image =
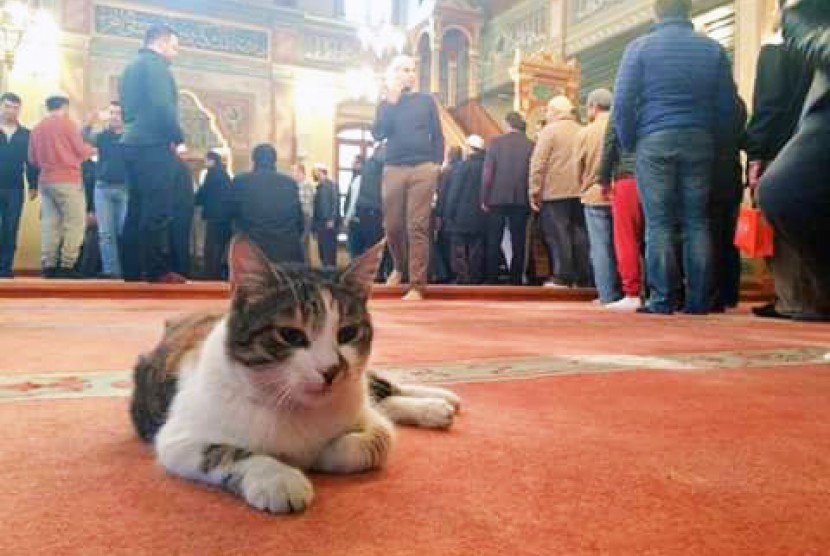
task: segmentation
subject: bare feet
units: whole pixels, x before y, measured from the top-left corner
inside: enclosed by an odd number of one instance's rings
[[[412,288],[402,299],[405,301],[420,301],[424,300],[424,295],[422,291],[418,289]]]
[[[390,273],[385,284],[387,286],[400,286],[402,282],[402,273],[396,270]]]

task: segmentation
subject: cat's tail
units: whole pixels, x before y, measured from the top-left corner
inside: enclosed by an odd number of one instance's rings
[[[168,411],[177,390],[178,376],[167,374],[166,363],[166,357],[162,349],[158,348],[153,352],[140,356],[134,369],[134,387],[130,410],[132,421],[137,433],[141,439],[147,442],[152,442],[158,431],[166,421]]]

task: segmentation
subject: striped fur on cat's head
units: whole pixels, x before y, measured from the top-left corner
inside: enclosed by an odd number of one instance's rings
[[[233,296],[227,323],[227,353],[230,359],[242,367],[257,396],[271,404],[295,407],[321,406],[337,398],[339,391],[350,390],[347,385],[362,384],[371,349],[373,330],[367,303],[385,245],[379,243],[358,259],[343,273],[327,273],[300,267],[272,265],[258,248],[247,239],[238,237],[232,242],[229,258]]]

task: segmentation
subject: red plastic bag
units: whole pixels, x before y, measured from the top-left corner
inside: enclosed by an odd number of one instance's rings
[[[741,207],[734,243],[747,258],[759,258],[773,256],[773,230],[759,209],[748,207]]]

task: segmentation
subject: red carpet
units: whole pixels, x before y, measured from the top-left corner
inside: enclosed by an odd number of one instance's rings
[[[451,433],[403,430],[387,471],[358,477],[314,477],[317,497],[307,514],[286,518],[258,514],[230,495],[167,477],[153,462],[149,449],[135,440],[127,420],[125,397],[0,401],[0,554],[25,555],[169,554],[436,555],[825,555],[830,541],[830,368],[816,359],[819,350],[830,351],[830,327],[758,321],[741,314],[722,317],[666,319],[605,313],[582,304],[464,303],[436,302],[410,306],[391,301],[376,303],[378,365],[457,374],[460,381],[481,366],[501,381],[454,385],[465,401],[464,412]],[[153,342],[163,316],[185,308],[179,302],[15,302],[0,305],[0,377],[6,385],[38,382],[31,374],[71,371],[83,380],[96,371],[124,371],[139,347]],[[572,375],[519,380],[526,360],[568,371],[572,355],[586,367]],[[638,364],[687,370],[635,370]],[[469,368],[452,366],[464,358]]]

